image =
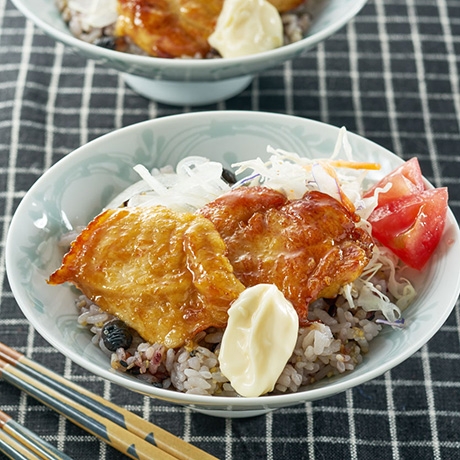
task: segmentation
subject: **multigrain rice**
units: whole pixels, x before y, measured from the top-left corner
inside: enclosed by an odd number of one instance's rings
[[[221,373],[218,359],[220,345],[224,330],[211,328],[198,334],[194,345],[173,349],[166,349],[163,345],[146,343],[134,332],[134,340],[128,349],[120,348],[111,353],[105,346],[101,336],[102,326],[116,318],[106,313],[84,296],[80,296],[76,302],[79,313],[78,320],[79,324],[90,329],[93,335],[92,341],[110,357],[112,367],[118,371],[134,375],[143,381],[159,387],[190,394],[233,396],[237,394],[226,377]],[[339,296],[334,303],[321,299],[310,305],[308,318],[311,322],[308,326],[300,328],[295,349],[278,379],[272,394],[291,393],[298,391],[301,386],[305,386],[323,379],[351,371],[362,362],[363,356],[369,349],[370,342],[378,335],[383,326],[375,321],[384,317],[378,312],[369,313],[360,308],[349,309],[349,303]]]
[[[71,8],[69,0],[55,0],[58,9],[63,19],[68,26],[71,33],[76,37],[86,42],[100,45],[106,47],[114,47],[114,37],[115,23],[111,23],[103,27],[95,27],[87,25],[84,14]],[[298,8],[281,14],[284,32],[284,45],[294,43],[304,38],[311,26],[312,22],[317,15],[325,1],[323,0],[309,0]],[[123,44],[118,43],[117,49],[131,54],[146,55],[146,53],[129,40],[125,38]],[[211,50],[207,56],[196,55],[195,58],[214,58],[219,57],[215,50]]]

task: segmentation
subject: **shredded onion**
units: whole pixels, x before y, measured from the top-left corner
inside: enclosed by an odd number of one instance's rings
[[[223,168],[221,164],[202,157],[187,157],[177,165],[175,172],[163,173],[157,170],[150,172],[142,165],[137,165],[133,168],[143,180],[124,191],[113,200],[108,207],[113,207],[117,204],[127,203],[127,206],[149,206],[162,205],[178,211],[193,212],[224,193],[230,190],[230,186],[222,179]]]

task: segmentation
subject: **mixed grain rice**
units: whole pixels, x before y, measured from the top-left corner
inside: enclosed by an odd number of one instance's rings
[[[101,337],[101,332],[104,325],[115,318],[102,310],[83,295],[76,300],[79,313],[78,324],[89,328],[93,334],[92,341],[110,357],[112,367],[119,371],[135,375],[140,379],[158,387],[191,394],[226,396],[237,396],[228,380],[220,371],[218,357],[223,330],[212,328],[197,335],[194,347],[182,347],[176,350],[166,349],[163,345],[146,343],[135,333],[131,346],[127,349],[120,348],[113,352],[108,351]],[[369,344],[378,334],[383,326],[375,321],[384,317],[379,313],[369,313],[360,308],[351,310],[346,300],[339,296],[333,304],[321,299],[310,305],[308,318],[311,322],[310,326],[300,328],[296,345],[292,355],[278,379],[272,394],[289,393],[296,392],[302,386],[308,385],[325,378],[351,371],[362,362],[363,356],[369,349]]]

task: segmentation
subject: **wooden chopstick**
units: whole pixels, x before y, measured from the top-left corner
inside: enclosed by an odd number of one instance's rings
[[[7,457],[13,460],[42,460],[36,454],[7,433],[3,430],[0,429],[0,452],[4,453]]]
[[[153,458],[161,460],[172,460],[176,458],[150,444],[116,424],[95,413],[86,407],[80,404],[39,382],[29,375],[0,359],[0,374],[2,378],[70,420],[79,427],[87,431],[109,445],[135,460],[149,460]]]
[[[31,360],[21,353],[0,342],[0,359],[44,385],[48,389],[52,390],[89,410],[95,414],[124,429],[162,451],[169,454],[174,458],[182,460],[217,460],[215,457],[159,427],[87,390],[71,382],[39,364]]]
[[[57,449],[52,445],[40,438],[38,435],[24,427],[18,423],[10,416],[0,410],[0,428],[5,433],[13,438],[29,450],[36,454],[40,459],[47,460],[71,460],[71,458]]]

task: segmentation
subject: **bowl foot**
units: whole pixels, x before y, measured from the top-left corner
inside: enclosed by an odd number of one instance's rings
[[[155,80],[135,75],[123,73],[123,77],[127,85],[132,88],[135,92],[149,99],[159,102],[171,105],[190,105],[194,106],[210,104],[226,100],[240,93],[252,82],[253,76],[247,76],[217,81],[204,82],[184,81],[169,81]]]
[[[201,409],[196,406],[191,407],[192,411],[200,413],[205,415],[222,418],[247,418],[260,416],[272,412],[277,409],[270,409],[266,408],[262,409],[244,410],[231,410],[231,408],[228,410],[224,410],[218,409],[214,410],[210,409]]]

